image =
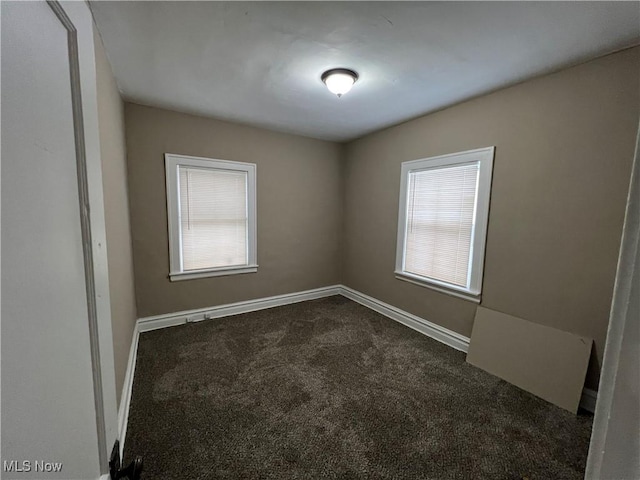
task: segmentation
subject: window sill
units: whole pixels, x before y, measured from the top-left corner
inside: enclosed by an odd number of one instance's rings
[[[481,295],[477,293],[477,295],[463,291],[459,291],[442,286],[437,285],[427,281],[418,276],[414,276],[405,272],[395,271],[395,277],[400,280],[415,284],[424,287],[452,296],[479,304],[481,301]]]
[[[207,269],[182,272],[173,272],[169,274],[170,281],[178,281],[187,280],[210,277],[225,276],[239,274],[253,273],[257,272],[258,265],[250,265],[246,266],[230,267],[227,268]]]

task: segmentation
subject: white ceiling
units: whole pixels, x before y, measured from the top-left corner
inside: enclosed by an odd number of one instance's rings
[[[345,141],[525,79],[640,43],[640,2],[218,2],[90,2],[121,92],[127,100],[328,140]],[[351,91],[340,99],[328,92],[319,78],[324,70],[338,66],[356,70],[361,77]]]

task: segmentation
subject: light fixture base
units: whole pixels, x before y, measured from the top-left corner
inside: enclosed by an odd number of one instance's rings
[[[354,84],[358,80],[359,76],[358,73],[353,70],[344,68],[336,68],[325,71],[321,76],[321,80],[326,84],[326,79],[330,76],[336,74],[343,74],[351,76],[354,80]]]

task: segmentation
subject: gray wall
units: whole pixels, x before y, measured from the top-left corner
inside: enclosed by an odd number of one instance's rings
[[[127,103],[125,109],[129,185],[137,309],[139,317],[217,305],[287,293],[340,283],[341,191],[341,148],[338,144],[278,133],[170,111]],[[172,282],[168,280],[169,264],[164,163],[164,152],[257,163],[258,267],[258,273]]]
[[[397,220],[401,162],[437,155],[496,145],[482,302],[482,306],[595,339],[597,358],[593,357],[586,385],[596,389],[606,334],[640,106],[640,48],[634,48],[550,75],[538,78],[359,139],[347,145],[345,173],[345,241],[343,281],[346,285],[464,335],[470,336],[476,304],[398,280],[394,276]]]
[[[100,37],[94,27],[94,40],[96,60],[96,72],[100,150],[102,161],[102,171],[109,278],[116,391],[118,404],[120,400],[136,318],[133,264],[129,215],[124,117],[124,106]]]

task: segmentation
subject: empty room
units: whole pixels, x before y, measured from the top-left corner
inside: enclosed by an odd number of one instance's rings
[[[638,162],[640,107],[640,2],[416,2],[2,1],[1,6],[1,479],[132,480],[263,479],[545,479],[640,480],[640,192]]]

